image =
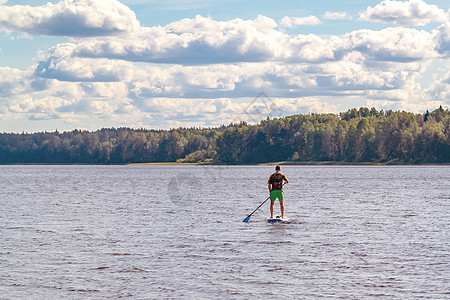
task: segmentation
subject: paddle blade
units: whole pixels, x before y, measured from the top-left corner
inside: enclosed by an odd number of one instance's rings
[[[250,218],[250,216],[246,217],[243,221],[244,222],[249,222]]]

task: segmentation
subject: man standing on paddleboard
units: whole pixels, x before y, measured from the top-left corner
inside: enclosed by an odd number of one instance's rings
[[[275,168],[275,173],[272,174],[269,178],[268,182],[268,186],[270,194],[270,201],[271,199],[270,210],[271,218],[273,218],[273,214],[275,199],[279,199],[280,204],[281,216],[282,219],[284,216],[284,208],[283,199],[284,194],[282,189],[283,185],[289,183],[289,182],[286,176],[282,173],[281,172],[281,168],[278,164]]]

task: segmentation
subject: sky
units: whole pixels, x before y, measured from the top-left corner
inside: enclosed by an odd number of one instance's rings
[[[163,129],[182,127],[214,127],[242,121],[254,123],[266,118],[313,113],[339,113],[355,107],[402,110],[419,113],[450,105],[450,2],[441,0],[376,1],[344,0],[290,1],[176,0],[52,0],[0,0],[0,132],[31,132],[80,129],[93,130],[112,127]]]

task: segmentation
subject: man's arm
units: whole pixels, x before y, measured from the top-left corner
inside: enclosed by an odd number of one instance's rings
[[[284,179],[285,183],[283,184],[288,184],[289,182],[286,176],[284,174]]]
[[[268,182],[268,188],[270,193],[272,191],[271,186],[270,182],[269,184]]]

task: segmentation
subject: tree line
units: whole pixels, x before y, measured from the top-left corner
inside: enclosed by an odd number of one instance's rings
[[[167,130],[155,130],[120,128],[101,129],[93,132],[78,130],[68,132],[8,133],[0,133],[0,163],[75,163],[112,164],[158,162],[195,162],[225,164],[249,164],[284,161],[301,162],[313,161],[390,163],[450,163],[450,112],[441,108],[422,114],[415,114],[403,111],[379,111],[363,107],[338,114],[318,114],[298,115],[273,119],[268,118],[255,125],[250,125],[245,122],[214,128],[182,128]]]

